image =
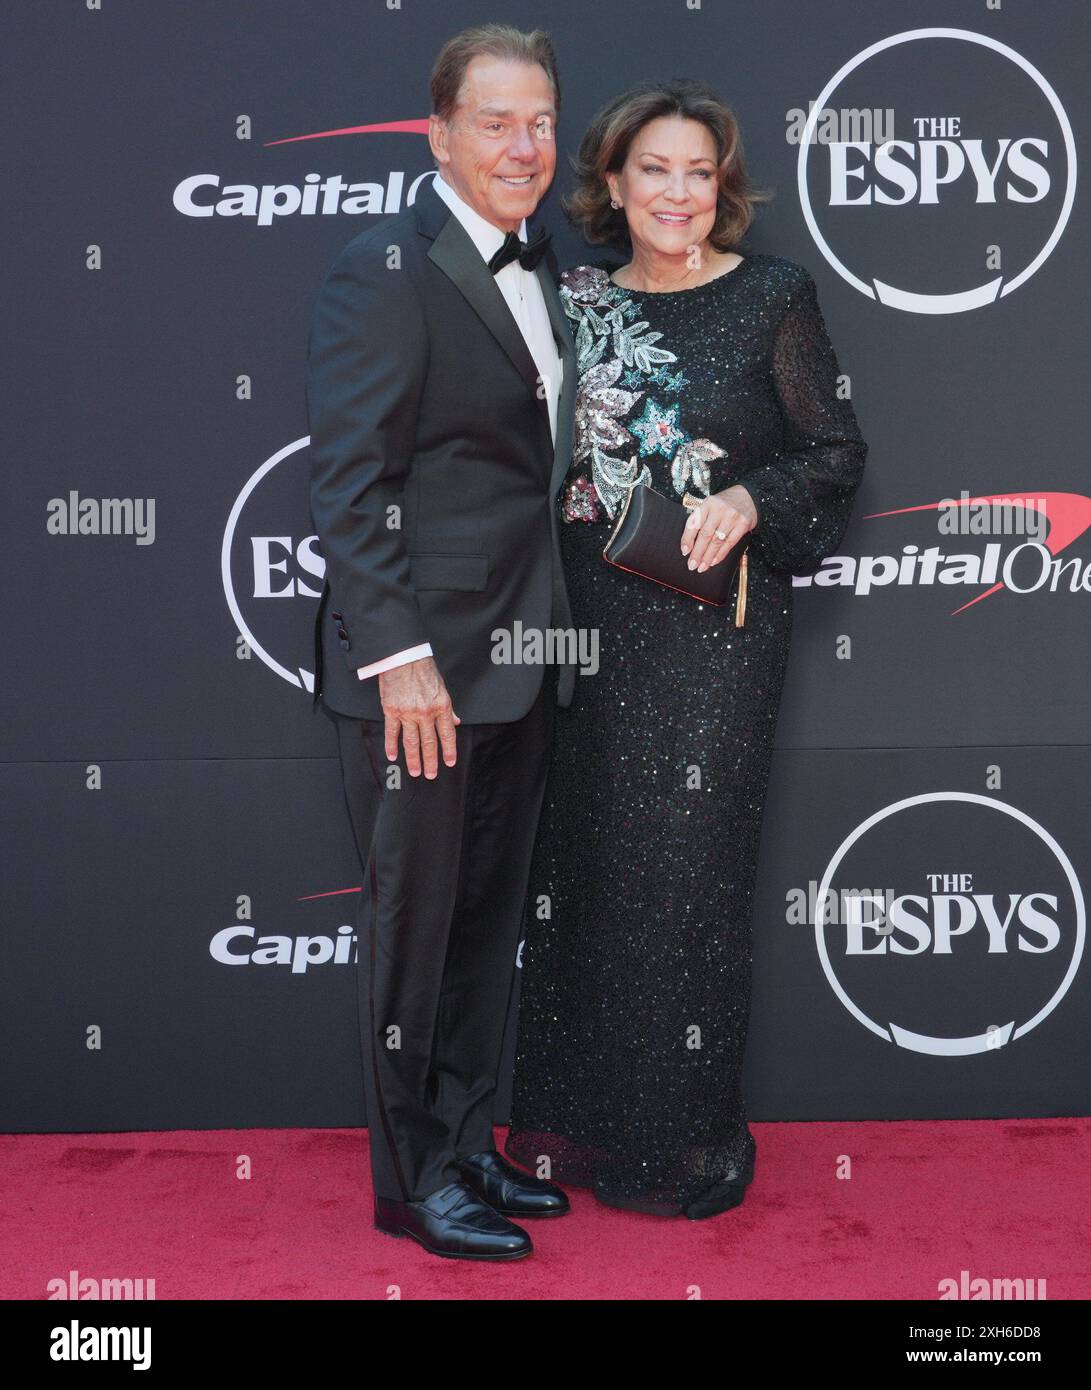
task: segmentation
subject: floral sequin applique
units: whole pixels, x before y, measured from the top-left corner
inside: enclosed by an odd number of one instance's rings
[[[574,321],[579,387],[577,392],[573,470],[577,474],[565,486],[561,512],[566,521],[601,521],[602,508],[611,519],[631,486],[653,483],[650,469],[637,461],[659,453],[671,466],[671,480],[677,492],[709,496],[709,462],[725,452],[708,439],[693,440],[679,423],[680,402],[662,403],[645,393],[652,386],[676,395],[688,382],[681,371],[670,373],[667,364],[677,362],[677,355],[658,344],[663,335],[637,317],[640,306],[603,271],[591,266],[565,272],[559,293],[567,316]],[[644,397],[643,414],[625,424],[625,419]],[[637,446],[627,459],[617,455],[626,445]],[[590,464],[590,478],[578,470]]]

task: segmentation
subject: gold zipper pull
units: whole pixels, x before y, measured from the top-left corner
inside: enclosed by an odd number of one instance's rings
[[[744,626],[747,585],[747,558],[748,552],[744,550],[740,563],[738,573],[738,586],[734,625],[736,628]]]

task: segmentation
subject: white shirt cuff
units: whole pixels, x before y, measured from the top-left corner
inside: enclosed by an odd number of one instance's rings
[[[365,679],[409,662],[433,655],[432,649],[429,643],[424,643],[417,646],[401,651],[369,665],[358,668],[357,673],[360,680]]]

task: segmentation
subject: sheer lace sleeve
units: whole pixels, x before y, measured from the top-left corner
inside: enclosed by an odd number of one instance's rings
[[[868,450],[859,429],[851,401],[838,395],[839,366],[824,323],[813,278],[805,268],[799,267],[799,282],[778,327],[773,348],[773,375],[784,423],[784,448],[774,460],[736,479],[752,496],[759,515],[751,544],[771,568],[802,575],[817,570],[826,556],[833,554],[844,535]]]

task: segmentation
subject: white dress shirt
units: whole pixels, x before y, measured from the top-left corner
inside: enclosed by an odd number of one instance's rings
[[[496,274],[494,278],[530,351],[545,389],[551,434],[555,442],[558,403],[561,383],[562,367],[542,289],[536,274],[523,268],[518,261],[513,261]],[[477,213],[438,173],[434,179],[434,189],[451,209],[487,263],[504,242],[505,233]],[[359,679],[365,679],[405,663],[433,655],[431,645],[425,642],[358,669]],[[521,241],[528,239],[525,218],[518,232]]]

